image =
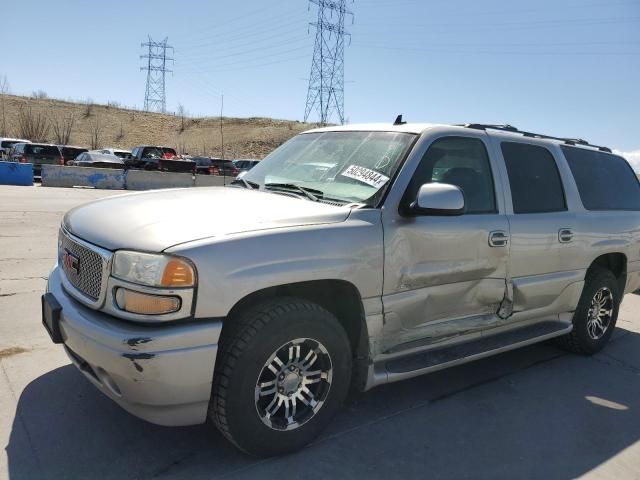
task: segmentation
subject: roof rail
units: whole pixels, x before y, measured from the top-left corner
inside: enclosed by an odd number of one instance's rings
[[[504,131],[513,132],[520,132],[517,128],[509,124],[499,125],[501,124],[488,124],[470,123],[459,125],[467,128],[478,129],[483,130],[488,129]]]
[[[612,153],[611,149],[607,147],[590,144],[589,142],[583,139],[575,138],[556,137],[542,134],[518,130],[516,127],[508,124],[503,125],[471,123],[457,125],[469,128],[483,130],[491,129],[492,130],[504,131],[512,133],[519,133],[526,137],[545,139],[558,140],[572,146],[579,145],[591,147],[607,153]]]

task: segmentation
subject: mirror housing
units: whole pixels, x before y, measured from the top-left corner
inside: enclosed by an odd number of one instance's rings
[[[457,186],[449,184],[439,183],[428,183],[422,185],[418,192],[416,200],[410,204],[410,211],[418,215],[451,216],[462,215],[465,211],[465,200],[462,190]]]

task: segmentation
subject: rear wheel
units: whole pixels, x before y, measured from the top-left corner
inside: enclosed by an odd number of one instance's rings
[[[600,268],[589,269],[585,279],[585,285],[580,300],[573,317],[573,330],[568,334],[557,339],[558,345],[569,351],[580,354],[591,355],[601,350],[610,339],[616,324],[621,296],[617,279],[610,270]]]
[[[323,308],[313,303],[293,298],[284,298],[264,303],[239,315],[225,328],[216,367],[209,415],[221,432],[242,451],[257,456],[269,456],[288,452],[301,448],[317,437],[342,404],[349,388],[351,371],[351,351],[346,333],[336,318]]]

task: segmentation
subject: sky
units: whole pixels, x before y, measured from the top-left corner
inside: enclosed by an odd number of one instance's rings
[[[640,0],[346,0],[353,17],[347,17],[346,27],[351,36],[345,49],[345,117],[349,123],[390,122],[401,112],[408,121],[440,123],[509,123],[521,129],[560,136],[577,137],[619,150],[640,170]],[[41,89],[51,97],[111,102],[142,108],[147,74],[139,69],[143,65],[141,44],[150,37],[157,41],[167,37],[175,59],[166,87],[167,109],[174,111],[181,105],[192,115],[219,115],[224,93],[224,116],[262,116],[302,121],[314,44],[314,29],[308,25],[316,19],[317,7],[304,0],[179,0],[111,0],[104,2],[73,0],[4,0],[3,18],[21,18],[29,21],[5,21],[0,32],[0,76],[6,75],[12,93],[26,95]]]

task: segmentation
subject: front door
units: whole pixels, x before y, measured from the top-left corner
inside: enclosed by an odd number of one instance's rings
[[[486,132],[472,132],[463,136],[446,136],[435,139],[428,148],[417,166],[401,203],[400,211],[383,210],[385,254],[383,301],[385,316],[384,352],[404,351],[431,345],[441,345],[471,339],[480,335],[482,330],[502,321],[497,315],[505,296],[509,257],[509,229],[502,202],[497,196],[495,186],[500,183],[488,153]],[[453,184],[461,188],[465,198],[465,214],[458,216],[415,216],[402,209],[416,197],[420,185],[430,182]]]

